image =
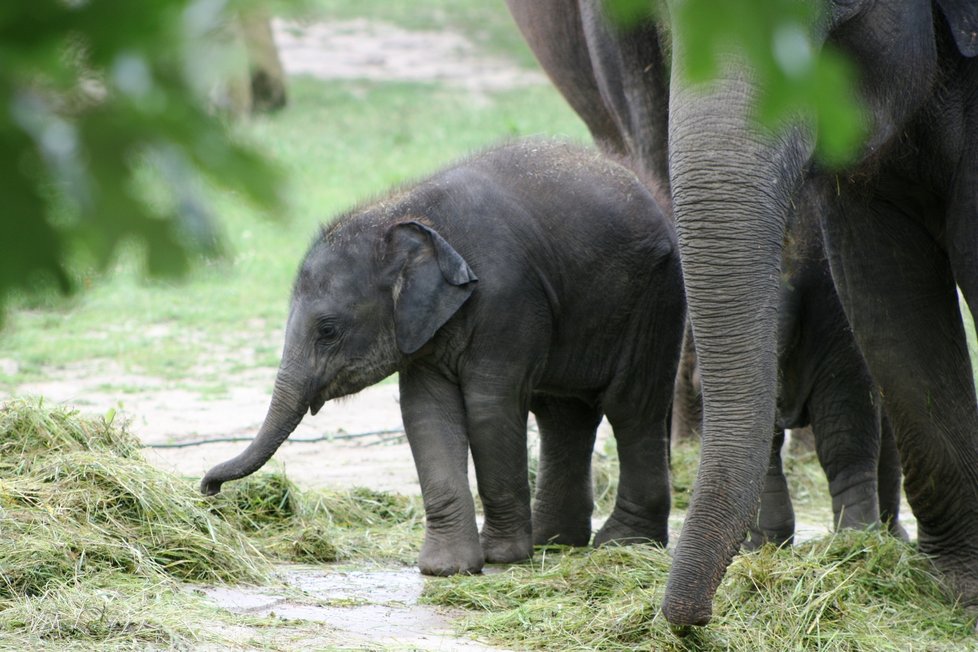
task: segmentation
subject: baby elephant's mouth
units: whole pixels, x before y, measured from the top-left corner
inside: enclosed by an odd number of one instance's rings
[[[310,404],[310,413],[313,417],[318,413],[327,400],[327,391],[325,388],[317,394],[312,400]]]

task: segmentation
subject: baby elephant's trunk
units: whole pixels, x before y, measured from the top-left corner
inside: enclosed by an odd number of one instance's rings
[[[201,483],[201,491],[206,495],[213,495],[219,492],[224,482],[241,478],[252,474],[264,465],[299,424],[309,406],[303,395],[297,388],[302,386],[290,381],[280,370],[277,377],[271,403],[262,426],[257,436],[241,454],[214,467],[206,474]]]

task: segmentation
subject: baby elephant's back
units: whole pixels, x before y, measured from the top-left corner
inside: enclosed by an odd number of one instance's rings
[[[598,302],[620,302],[628,299],[625,295],[641,294],[659,262],[677,255],[678,248],[672,226],[650,193],[630,171],[593,150],[568,144],[529,140],[502,149],[483,163],[501,186],[513,192],[516,209],[499,217],[510,222],[509,227],[519,231],[519,238],[537,272],[545,275],[555,288],[561,288],[560,300],[565,313],[579,298],[587,312]]]
[[[486,152],[447,171],[441,180],[464,209],[452,212],[450,219],[468,233],[479,233],[483,239],[500,237],[500,246],[522,248],[535,264],[545,269],[550,262],[556,266],[550,273],[557,273],[562,269],[586,266],[596,273],[606,268],[617,268],[640,261],[645,264],[673,253],[677,248],[672,226],[650,193],[628,169],[607,159],[592,149],[566,143],[533,139],[517,142]],[[493,244],[485,240],[482,246],[491,249]],[[501,241],[509,238],[515,240],[511,245]],[[455,224],[442,227],[451,230]]]
[[[480,304],[491,304],[502,313],[514,314],[519,306],[526,307],[528,283],[536,291],[531,301],[552,318],[552,338],[549,343],[551,370],[567,382],[581,371],[580,384],[591,385],[598,367],[603,367],[655,319],[658,284],[676,285],[681,294],[676,239],[671,225],[650,194],[631,172],[590,150],[570,145],[526,140],[485,154],[458,168],[444,179],[467,198],[461,203],[480,208],[458,217],[470,241],[475,232],[480,243],[467,252],[479,281]]]

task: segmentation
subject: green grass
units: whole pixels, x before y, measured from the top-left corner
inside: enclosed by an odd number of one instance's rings
[[[907,544],[879,533],[848,532],[787,549],[766,548],[735,558],[718,592],[711,626],[682,633],[673,630],[658,611],[671,561],[665,550],[651,546],[609,547],[591,551],[553,549],[527,564],[484,577],[455,577],[428,583],[423,599],[430,603],[467,609],[471,614],[462,625],[463,631],[514,649],[563,650],[842,650],[973,650],[972,619],[944,599],[929,562]]]
[[[228,255],[216,261],[202,260],[183,282],[148,280],[141,275],[141,252],[131,249],[122,253],[110,274],[101,278],[77,269],[85,290],[68,300],[49,294],[14,301],[0,336],[0,358],[17,362],[16,373],[0,373],[0,391],[14,392],[19,384],[49,377],[55,370],[78,364],[95,374],[115,370],[161,378],[169,385],[192,390],[226,383],[230,369],[277,366],[293,275],[319,224],[360,201],[383,194],[389,188],[427,174],[471,152],[512,136],[551,134],[587,141],[586,130],[556,92],[545,85],[477,96],[438,84],[378,83],[292,78],[289,107],[279,114],[252,119],[239,126],[240,137],[258,146],[286,170],[288,211],[277,219],[259,213],[229,192],[213,197]],[[464,33],[487,49],[503,53],[518,50],[519,37],[503,5],[432,0],[426,4],[318,2],[314,8],[324,16],[382,15],[412,27],[473,30]]]

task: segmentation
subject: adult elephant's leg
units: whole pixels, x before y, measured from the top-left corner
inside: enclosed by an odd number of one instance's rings
[[[675,216],[677,221],[689,308],[700,367],[704,404],[703,445],[698,477],[691,505],[674,557],[662,608],[669,622],[679,625],[704,625],[711,617],[713,596],[746,531],[756,508],[770,454],[772,427],[775,421],[777,362],[777,329],[781,259],[785,219],[809,151],[807,140],[792,130],[776,137],[760,132],[748,119],[748,110],[755,93],[749,81],[732,72],[726,80],[716,82],[710,92],[682,87],[682,43],[675,43],[670,110],[670,162]]]
[[[575,112],[585,123],[596,143],[606,150],[619,156],[626,155],[628,151],[618,124],[601,93],[589,53],[578,0],[505,0],[517,25],[543,69],[561,94]]]
[[[880,448],[878,472],[878,487],[880,518],[891,534],[905,541],[909,540],[909,536],[899,521],[902,490],[901,486],[902,478],[899,455],[894,434],[885,410],[881,410],[880,421]]]
[[[906,494],[918,522],[918,539],[921,551],[932,556],[937,567],[943,572],[950,589],[967,606],[978,607],[978,414],[971,366],[953,278],[948,258],[941,246],[918,220],[894,207],[905,203],[892,200],[866,201],[866,188],[844,188],[838,204],[845,207],[829,216],[826,229],[833,269],[853,331],[884,397],[884,404],[895,434],[904,473]]]
[[[756,518],[750,521],[748,537],[744,544],[745,549],[754,550],[769,542],[779,546],[792,543],[795,529],[795,517],[786,478],[784,477],[781,453],[785,438],[784,430],[779,428],[775,432],[772,443],[768,468],[765,478]]]
[[[641,19],[624,26],[609,16],[605,0],[580,0],[578,4],[595,80],[601,95],[616,123],[632,167],[649,187],[664,210],[671,205],[668,163],[668,114],[669,92],[668,58],[663,47],[658,25],[650,19]]]
[[[853,336],[827,265],[821,262],[806,291],[806,344],[801,352],[812,369],[812,387],[808,405],[808,411],[815,436],[816,453],[828,480],[836,529],[844,528],[863,529],[879,525],[878,471],[880,452],[880,411],[877,388]]]
[[[597,428],[602,418],[601,410],[578,399],[537,395],[531,403],[531,411],[535,414],[540,433],[540,451],[532,509],[533,544],[539,545],[550,543],[579,546],[588,545],[591,537],[591,517],[593,510],[593,498],[591,462]]]
[[[968,134],[970,142],[966,146],[959,164],[949,205],[947,223],[947,243],[949,255],[956,282],[965,298],[973,317],[978,309],[978,140],[972,136],[978,128],[978,103],[972,103],[966,109],[966,123],[962,130],[962,134]]]
[[[444,575],[479,572],[483,566],[484,559],[476,524],[474,505],[467,477],[468,447],[465,429],[465,409],[458,386],[434,372],[415,366],[401,372],[399,377],[402,418],[418,473],[426,515],[426,532],[419,558],[419,567],[422,573],[430,575]]]
[[[527,466],[526,431],[528,414],[529,392],[524,390],[519,380],[506,373],[505,368],[487,363],[463,380],[468,434],[484,516],[481,541],[486,561],[490,563],[511,563],[532,557],[532,543],[530,497]]]
[[[671,441],[676,442],[698,438],[702,428],[702,398],[699,374],[691,326],[687,325],[675,386],[674,396],[671,417]]]
[[[811,406],[812,424],[818,458],[828,480],[836,529],[866,529],[880,524],[878,473],[880,446],[878,407],[874,403],[871,393],[876,390],[871,380],[842,375],[854,373],[851,366],[841,366],[832,371],[826,369],[826,375],[832,377],[820,379],[821,387],[816,387]]]

